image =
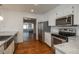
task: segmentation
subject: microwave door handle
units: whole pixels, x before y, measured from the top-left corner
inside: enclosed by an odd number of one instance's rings
[[[67,24],[67,20],[66,18],[66,22]]]

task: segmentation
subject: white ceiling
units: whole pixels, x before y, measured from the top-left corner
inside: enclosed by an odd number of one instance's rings
[[[19,11],[32,12],[29,10],[34,9],[34,12],[32,13],[40,13],[38,14],[43,13],[44,13],[56,7],[57,6],[59,5],[57,4],[39,4],[36,6],[33,4],[3,4],[1,7],[4,9],[10,10]]]

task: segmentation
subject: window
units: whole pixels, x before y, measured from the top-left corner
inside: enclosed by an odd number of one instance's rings
[[[28,29],[28,24],[24,24],[23,27],[23,29]]]
[[[34,24],[30,23],[27,23],[23,25],[23,29],[34,29]]]

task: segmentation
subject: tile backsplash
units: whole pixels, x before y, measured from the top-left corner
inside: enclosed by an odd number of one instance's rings
[[[59,28],[57,27],[51,27],[51,33],[55,33],[58,34],[59,30]]]

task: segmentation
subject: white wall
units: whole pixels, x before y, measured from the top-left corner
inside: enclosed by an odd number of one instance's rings
[[[4,18],[4,20],[0,22],[0,31],[18,31],[18,40],[16,41],[21,42],[23,42],[23,17],[27,17],[36,18],[38,23],[38,19],[39,21],[42,20],[41,15],[33,14],[32,14],[25,12],[12,11],[8,10],[1,10],[1,14]],[[36,35],[38,36],[38,24],[37,22],[36,31]],[[39,37],[37,37],[37,38],[38,38]]]

